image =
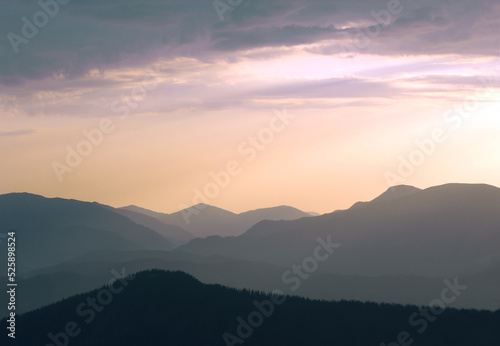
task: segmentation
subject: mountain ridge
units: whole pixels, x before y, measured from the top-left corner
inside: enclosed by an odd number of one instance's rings
[[[136,206],[118,208],[133,211],[141,211],[146,214],[156,218],[162,222],[183,228],[196,237],[223,236],[236,236],[240,235],[252,226],[264,219],[279,220],[296,219],[304,217],[313,217],[313,216],[296,208],[284,205],[280,206],[265,208],[260,208],[243,212],[238,214],[221,208],[202,203],[198,204],[170,214],[153,212]]]
[[[47,198],[39,195],[27,193],[0,194],[0,228],[3,234],[9,230],[15,230],[18,243],[23,245],[18,247],[18,267],[27,269],[51,265],[89,251],[103,249],[170,249],[174,247],[173,243],[152,230],[136,223],[129,219],[95,202],[85,202],[72,199],[54,198]],[[7,258],[1,258],[0,263],[4,262]]]
[[[313,249],[317,238],[330,236],[336,242],[342,244],[338,254],[343,258],[325,264],[333,273],[366,275],[370,276],[400,274],[423,276],[438,276],[469,274],[486,269],[500,260],[500,255],[495,247],[500,241],[500,189],[486,184],[452,184],[421,190],[400,198],[368,202],[363,207],[290,221],[261,221],[239,237],[201,240],[181,246],[179,250],[201,255],[218,254],[252,261],[258,258],[268,262],[283,265],[300,261]]]

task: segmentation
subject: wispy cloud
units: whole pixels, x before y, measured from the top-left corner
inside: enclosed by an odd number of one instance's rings
[[[35,133],[37,131],[34,129],[26,129],[24,130],[6,131],[0,131],[0,137],[14,137],[27,135]]]

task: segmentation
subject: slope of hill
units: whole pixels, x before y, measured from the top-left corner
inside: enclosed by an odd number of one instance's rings
[[[371,203],[378,202],[389,201],[397,199],[404,197],[409,196],[422,190],[412,186],[404,185],[399,185],[390,188],[385,192],[371,201],[369,202],[358,202],[351,206],[351,210],[359,208]]]
[[[190,208],[170,214],[164,219],[170,223],[186,229],[196,237],[205,237],[215,235],[227,236],[238,235],[244,231],[235,222],[238,215],[220,208],[204,204],[199,204]]]
[[[194,238],[192,234],[178,226],[174,225],[167,224],[152,216],[129,210],[121,208],[113,209],[115,212],[128,218],[134,222],[138,224],[146,227],[155,231],[177,246],[184,244]]]
[[[149,216],[154,217],[162,222],[180,227],[188,231],[193,235],[197,237],[220,236],[236,236],[240,235],[257,223],[263,220],[294,220],[305,217],[311,217],[311,215],[292,207],[284,206],[265,208],[249,211],[238,214],[233,213],[220,208],[201,203],[189,208],[170,214],[159,213],[135,206],[131,206],[120,208],[125,210],[142,213]]]
[[[235,345],[244,343],[248,345],[342,345],[359,346],[387,344],[403,339],[413,345],[438,346],[490,346],[500,344],[500,312],[446,309],[438,310],[420,309],[414,306],[380,305],[374,303],[313,301],[295,297],[272,296],[246,290],[240,291],[217,285],[204,285],[183,272],[166,272],[154,270],[139,273],[134,277],[122,278],[113,283],[113,287],[104,287],[17,317],[16,341],[20,344],[31,345],[54,343],[75,345]],[[6,343],[7,333],[2,333],[1,339]]]
[[[500,263],[498,248],[500,241],[500,189],[486,185],[449,184],[402,195],[398,198],[378,198],[359,207],[311,218],[304,218],[292,221],[263,221],[255,225],[242,235],[235,238],[217,238],[195,239],[180,248],[180,250],[201,255],[217,254],[252,261],[256,260],[288,266],[295,263],[299,263],[313,252],[318,243],[318,238],[341,244],[333,258],[320,266],[332,272],[351,275],[405,275],[446,277],[453,275],[466,275],[490,268]]]
[[[173,249],[173,243],[151,230],[133,222],[129,219],[110,210],[98,204],[58,198],[47,198],[36,195],[24,193],[14,193],[0,196],[0,229],[2,233],[12,230],[16,230],[17,254],[17,268],[21,270],[33,268],[39,268],[61,262],[90,251],[103,250]],[[5,261],[7,257],[3,257],[0,262]]]
[[[96,254],[86,261],[85,256],[62,264],[33,271],[18,279],[18,293],[23,298],[17,302],[16,311],[22,313],[53,303],[76,294],[107,284],[113,272],[124,272],[126,275],[153,268],[169,270],[179,270],[187,273],[204,283],[219,284],[230,287],[250,289],[269,292],[276,288],[280,289],[286,294],[292,294],[308,298],[330,300],[339,300],[343,299],[387,303],[426,305],[442,291],[444,284],[441,278],[437,279],[405,276],[386,276],[373,278],[369,277],[333,274],[319,270],[302,282],[298,290],[292,291],[292,286],[282,281],[283,273],[290,268],[259,262],[252,262],[220,257],[201,257],[171,252],[140,251],[136,252]],[[460,284],[467,286],[466,292],[448,306],[456,308],[469,308],[495,310],[500,309],[500,301],[497,296],[500,291],[500,265],[493,270],[459,278]],[[0,305],[0,318],[7,315],[8,295],[3,295],[4,303]]]

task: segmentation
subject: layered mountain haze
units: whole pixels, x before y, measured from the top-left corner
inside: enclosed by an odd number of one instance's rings
[[[286,293],[313,299],[332,300],[340,300],[345,299],[383,303],[426,305],[442,290],[444,278],[430,278],[402,275],[371,277],[352,275],[341,275],[330,273],[320,269],[301,284],[298,290],[291,291],[291,285],[282,281],[283,275],[289,268],[268,263],[244,261],[220,256],[196,256],[181,252],[143,251],[108,251],[91,253],[57,265],[23,273],[19,280],[19,290],[23,297],[17,307],[18,313],[26,312],[108,283],[113,271],[117,271],[128,275],[144,270],[155,268],[167,270],[178,270],[188,273],[204,283],[217,284],[240,289],[246,288],[270,293],[277,288]],[[500,301],[497,296],[500,288],[500,265],[496,268],[476,274],[459,278],[459,284],[467,286],[467,292],[449,306],[456,308],[465,308],[495,310],[500,309]]]
[[[0,15],[0,261],[0,346],[258,346],[500,346],[500,0],[81,0],[3,0]]]
[[[153,217],[165,223],[175,225],[188,231],[196,237],[221,236],[239,236],[255,224],[263,220],[294,220],[302,218],[314,216],[309,213],[304,212],[292,207],[286,206],[282,206],[252,210],[238,214],[216,207],[201,203],[186,209],[170,214],[159,213],[135,206],[124,207],[119,209],[144,214]]]
[[[57,198],[46,198],[41,196],[25,193],[13,193],[0,196],[0,228],[3,234],[10,230],[15,230],[19,247],[17,251],[17,267],[22,270],[42,267],[55,264],[75,257],[90,251],[103,250],[135,250],[144,249],[166,250],[174,248],[174,243],[150,229],[140,225],[100,204]],[[1,261],[7,261],[4,255]]]
[[[345,211],[291,221],[262,221],[237,238],[224,238],[196,239],[181,247],[182,251],[203,255],[218,254],[252,261],[259,260],[282,265],[300,262],[309,255],[316,245],[316,238],[330,236],[333,241],[342,245],[334,259],[323,265],[332,273],[374,276],[379,275],[406,275],[427,276],[466,275],[490,268],[500,263],[498,248],[500,241],[500,189],[487,185],[450,184],[417,191],[406,187],[392,188],[381,196],[367,203],[357,204]]]
[[[205,284],[218,284],[239,289],[250,289],[270,293],[277,288],[285,294],[308,298],[339,301],[344,299],[380,303],[427,305],[441,292],[447,279],[466,291],[446,307],[497,311],[500,307],[500,254],[498,250],[500,239],[500,189],[485,184],[448,184],[425,189],[402,185],[393,187],[368,202],[359,202],[346,209],[322,215],[314,216],[291,207],[264,208],[237,214],[212,206],[194,206],[200,213],[192,216],[189,230],[180,227],[185,210],[171,214],[164,214],[137,207],[114,208],[106,205],[20,193],[0,195],[0,216],[3,229],[15,229],[19,244],[17,277],[21,299],[17,307],[18,314],[27,312],[109,283],[113,275],[128,275],[155,268],[166,270],[179,270],[192,275]],[[318,239],[328,246],[335,245],[334,253],[319,264],[312,275],[299,272],[318,246]],[[0,317],[9,313],[2,308]]]
[[[268,208],[236,214],[214,207],[206,206],[188,228],[194,230],[194,235],[176,224],[183,225],[182,211],[168,215],[137,208],[113,208],[102,204],[55,198],[48,198],[26,193],[13,193],[0,196],[0,225],[4,233],[11,229],[19,230],[18,237],[23,244],[18,264],[21,268],[30,269],[54,264],[91,251],[104,250],[169,250],[186,243],[196,236],[218,234],[237,235],[242,233],[254,224],[264,219],[294,219],[311,215],[290,207]]]
[[[136,223],[151,229],[157,232],[177,246],[186,243],[190,240],[195,236],[184,229],[175,225],[168,224],[159,220],[159,219],[144,213],[134,211],[124,208],[118,208],[112,210],[128,218]]]

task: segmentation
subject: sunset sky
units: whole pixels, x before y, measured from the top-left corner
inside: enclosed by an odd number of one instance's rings
[[[36,1],[20,0],[3,4],[0,13],[0,193],[21,192],[98,202],[115,206],[134,204],[157,211],[174,212],[199,200],[235,212],[279,205],[290,205],[306,211],[327,212],[348,207],[358,200],[370,200],[394,184],[407,184],[423,188],[450,182],[479,182],[500,186],[500,3],[496,0],[355,0],[242,0],[220,1],[216,10],[212,0],[143,0],[69,1],[41,0],[48,5],[44,11]],[[72,150],[83,152],[80,159],[66,159]],[[94,135],[92,144],[83,132]]]

